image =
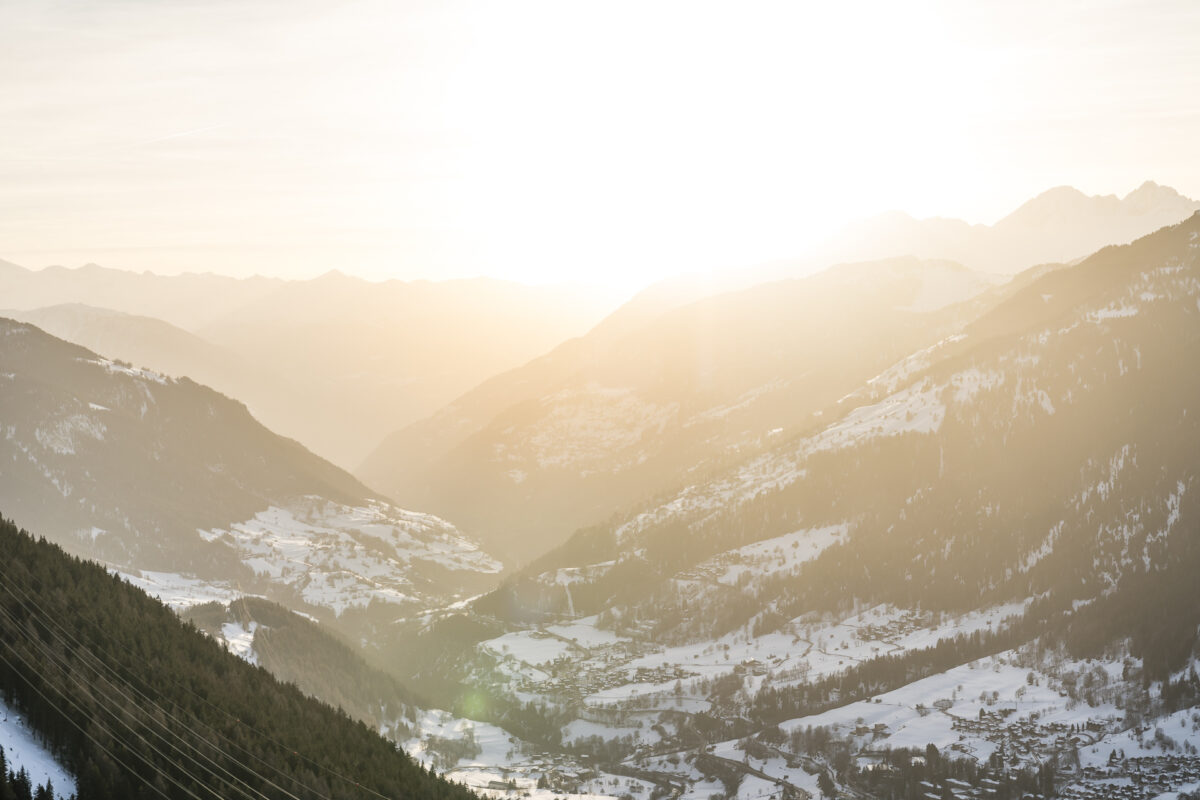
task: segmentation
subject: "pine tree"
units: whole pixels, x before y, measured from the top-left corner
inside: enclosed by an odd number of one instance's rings
[[[12,789],[16,800],[32,800],[32,791],[31,782],[25,769],[23,767],[18,770],[12,784]]]

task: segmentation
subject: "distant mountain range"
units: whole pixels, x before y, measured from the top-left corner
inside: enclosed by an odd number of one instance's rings
[[[948,260],[985,274],[1012,275],[1042,264],[1072,263],[1110,244],[1123,244],[1184,219],[1200,207],[1200,200],[1189,199],[1171,188],[1148,181],[1121,199],[1114,195],[1090,196],[1070,186],[1052,188],[1028,201],[993,225],[971,224],[955,218],[917,218],[898,210],[856,221],[835,232],[805,255],[758,265],[722,270],[700,276],[680,276],[664,280],[647,288],[603,322],[650,318],[671,309],[706,297],[775,280],[806,276],[840,263],[853,263],[909,256],[924,260]]]
[[[971,224],[955,218],[916,218],[902,211],[894,211],[857,221],[835,232],[805,256],[720,271],[701,276],[679,276],[653,284],[605,320],[649,319],[668,310],[706,297],[775,280],[806,276],[840,263],[853,263],[909,256],[924,260],[948,260],[985,274],[1012,275],[1042,264],[1072,263],[1107,245],[1128,243],[1162,227],[1182,221],[1200,207],[1200,200],[1189,199],[1171,188],[1148,181],[1122,199],[1114,195],[1090,196],[1068,185],[1051,189],[1028,201],[993,225]]]
[[[617,302],[611,296],[581,287],[532,287],[486,279],[440,282],[370,282],[333,272],[307,282],[257,278],[239,280],[211,274],[161,276],[88,266],[77,269],[55,267],[34,271],[0,262],[0,303],[13,317],[33,321],[51,332],[102,353],[173,375],[186,375],[241,400],[268,426],[345,465],[354,466],[379,440],[380,434],[426,415],[494,373],[517,366],[590,327]]]
[[[847,227],[822,248],[821,259],[864,260],[902,255],[955,260],[979,271],[1013,274],[1042,263],[1070,262],[1082,258],[1107,245],[1128,243],[1162,227],[1178,223],[1200,208],[1200,201],[1187,198],[1171,188],[1148,181],[1121,199],[1115,195],[1090,196],[1070,186],[1055,187],[1033,198],[993,225],[971,225],[960,220],[940,218],[916,219],[902,212],[888,213]]]
[[[769,444],[768,439],[806,427],[815,414],[897,356],[932,344],[1039,274],[1109,244],[1122,243],[1185,218],[1200,205],[1170,189],[1148,182],[1124,198],[1092,197],[1064,186],[1041,194],[992,227],[895,215],[862,223],[836,237],[821,258],[695,279],[668,280],[647,289],[582,336],[515,370],[493,377],[429,417],[393,434],[355,471],[366,483],[408,504],[434,511],[481,535],[491,546],[520,559],[532,557],[575,528],[599,522],[625,506]],[[803,278],[754,283],[767,277],[803,273],[834,257],[882,259],[837,267]],[[1014,284],[1003,285],[1017,270],[1027,270]]]
[[[189,330],[208,324],[252,300],[266,296],[287,284],[281,279],[258,277],[239,279],[211,273],[168,276],[108,268],[92,263],[76,268],[54,266],[33,270],[5,261],[0,261],[0,292],[5,307],[26,310],[42,307],[67,304],[82,304],[153,317]]]

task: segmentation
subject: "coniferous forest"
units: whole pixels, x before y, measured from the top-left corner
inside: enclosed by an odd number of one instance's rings
[[[367,726],[275,679],[265,670],[242,661],[162,605],[97,565],[67,556],[61,549],[3,520],[0,529],[0,683],[6,704],[22,713],[60,763],[77,776],[79,800],[118,798],[292,798],[376,798],[383,797],[470,798],[470,792],[433,776]],[[0,792],[0,796],[27,797],[33,790],[19,773]],[[43,787],[36,796],[50,796]]]

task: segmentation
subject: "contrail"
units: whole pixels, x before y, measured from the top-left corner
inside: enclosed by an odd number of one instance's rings
[[[145,145],[188,136],[228,126],[229,122],[216,124],[171,134],[147,140],[139,143],[141,145]]]

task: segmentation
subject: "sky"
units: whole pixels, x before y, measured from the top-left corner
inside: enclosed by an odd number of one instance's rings
[[[192,271],[308,277],[334,269],[369,278],[435,279],[487,275],[532,283],[578,281],[633,288],[663,276],[795,257],[848,222],[889,210],[991,223],[1046,188],[1069,183],[1091,194],[1126,194],[1148,178],[1200,197],[1200,3],[1177,1],[831,2],[574,2],[570,0],[312,2],[308,0],[7,0],[0,5],[0,257],[31,267],[88,263],[165,273]]]

